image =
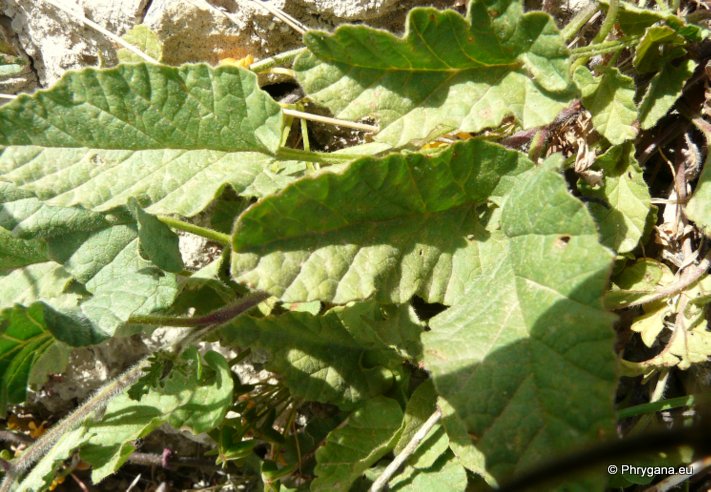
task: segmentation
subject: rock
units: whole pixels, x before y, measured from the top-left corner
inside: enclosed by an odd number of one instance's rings
[[[382,17],[392,11],[398,2],[394,0],[350,0],[346,1],[336,0],[301,0],[303,4],[313,12],[325,14],[345,20],[363,20],[378,17]]]

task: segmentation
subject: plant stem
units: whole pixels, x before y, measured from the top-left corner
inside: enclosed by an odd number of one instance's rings
[[[286,115],[292,116],[322,123],[351,128],[358,130],[373,132],[379,132],[379,127],[372,125],[345,120],[308,113],[287,108],[283,108],[282,112]]]
[[[298,48],[275,55],[271,57],[256,62],[250,65],[250,69],[254,72],[259,73],[266,71],[276,66],[293,62],[297,56],[306,51],[306,48]]]
[[[231,244],[231,236],[211,229],[199,226],[177,219],[168,216],[160,215],[156,217],[165,224],[175,229],[191,233],[222,245],[228,248]]]
[[[38,460],[51,449],[62,436],[78,427],[87,419],[104,409],[111,400],[129,388],[138,381],[143,374],[143,369],[150,365],[152,354],[148,354],[121,375],[105,384],[100,389],[60,422],[51,428],[28,448],[23,454],[8,465],[5,477],[0,486],[0,492],[10,492],[15,481]],[[203,322],[193,325],[206,327],[199,334],[204,334],[207,330],[219,325],[249,310],[269,295],[262,293],[256,293],[228,307],[202,317],[192,318]],[[196,332],[190,331],[186,335],[168,343],[161,349],[172,349],[179,353],[186,344],[194,341]]]
[[[645,414],[660,412],[676,408],[692,406],[695,402],[695,395],[687,395],[685,396],[637,405],[622,409],[618,413],[618,419],[622,419]]]
[[[258,293],[251,296],[241,299],[235,303],[229,305],[205,315],[196,317],[177,317],[154,315],[143,315],[133,316],[128,319],[127,323],[132,324],[142,324],[158,326],[185,327],[201,327],[222,324],[232,319],[248,309],[258,304],[270,296],[265,293]]]
[[[571,50],[571,56],[576,58],[581,57],[588,57],[599,54],[603,54],[616,51],[624,48],[638,41],[640,37],[638,36],[630,36],[626,38],[612,41],[603,42],[575,48]]]
[[[364,157],[364,155],[357,155],[334,153],[326,153],[310,151],[306,151],[301,149],[296,149],[285,147],[281,147],[277,153],[277,157],[282,159],[312,162],[324,164],[328,164],[341,161],[350,161]]]
[[[577,13],[563,29],[560,34],[566,42],[568,42],[581,31],[584,25],[590,20],[597,10],[598,8],[595,3],[592,3]]]
[[[381,492],[390,480],[409,457],[414,453],[421,442],[442,417],[441,409],[437,408],[435,412],[429,417],[399,454],[395,458],[386,468],[380,476],[375,481],[370,488],[370,492]]]
[[[619,0],[610,0],[609,5],[606,16],[600,29],[600,30],[593,40],[594,43],[598,43],[603,42],[611,31],[616,21],[619,8]]]

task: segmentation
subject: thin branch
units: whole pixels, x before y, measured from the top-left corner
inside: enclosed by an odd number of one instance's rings
[[[608,35],[611,31],[616,21],[619,7],[619,0],[610,0],[606,16],[600,29],[600,30],[593,40],[594,43],[598,43],[604,41]]]
[[[654,302],[678,294],[697,281],[705,274],[711,265],[711,248],[697,266],[690,266],[685,269],[680,279],[673,284],[658,290],[633,301],[616,307],[618,309],[634,307]]]
[[[82,15],[75,12],[54,0],[43,0],[45,2],[66,13],[73,19],[87,26],[92,28],[121,46],[130,51],[144,60],[150,63],[156,64],[160,64],[160,62],[146,54],[133,45],[127,42],[120,37],[91,20]]]
[[[251,64],[249,68],[254,72],[258,73],[266,71],[278,65],[290,63],[299,55],[307,50],[302,47],[281,53],[268,58],[263,59]]]
[[[371,132],[379,132],[379,127],[372,125],[345,120],[313,114],[295,110],[284,108],[281,111],[286,115],[313,121],[360,130]]]
[[[696,401],[695,395],[687,395],[685,396],[641,404],[625,408],[618,411],[618,419],[622,419],[645,414],[660,412],[682,407],[686,407],[694,405]]]
[[[139,315],[130,317],[127,323],[132,324],[143,324],[163,326],[182,327],[202,327],[223,324],[258,304],[270,296],[265,293],[258,293],[251,296],[241,299],[235,303],[202,316],[194,317],[176,317],[153,315]]]
[[[156,217],[162,222],[172,228],[188,232],[215,242],[229,248],[231,242],[231,236],[211,229],[199,226],[171,217],[163,215],[160,215]]]
[[[405,462],[416,450],[422,441],[434,426],[438,423],[442,416],[441,410],[438,407],[435,412],[429,417],[399,454],[395,458],[386,468],[380,476],[375,481],[370,488],[370,492],[379,492],[383,490],[387,484]]]

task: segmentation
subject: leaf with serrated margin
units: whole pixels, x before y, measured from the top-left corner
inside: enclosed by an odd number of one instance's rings
[[[634,156],[634,148],[632,143],[612,147],[595,161],[594,166],[604,172],[604,183],[598,187],[581,185],[581,193],[587,197],[594,197],[600,201],[589,201],[588,206],[600,229],[601,242],[618,253],[625,253],[634,250],[647,229],[649,231],[651,197],[641,169]]]
[[[460,297],[479,265],[477,240],[484,233],[477,219],[478,207],[492,197],[505,194],[515,176],[529,169],[533,164],[522,154],[482,140],[473,139],[453,146],[436,155],[409,153],[388,156],[382,159],[364,158],[337,172],[326,172],[294,182],[282,191],[257,203],[239,217],[234,228],[232,267],[232,277],[254,289],[269,292],[287,302],[318,300],[341,303],[377,296],[392,303],[405,303],[416,293],[427,301],[450,304]]]
[[[653,127],[673,106],[676,101],[681,95],[682,89],[687,80],[690,78],[696,68],[697,64],[691,60],[686,60],[676,67],[669,64],[662,67],[661,71],[653,77],[645,94],[641,101],[639,111],[640,125],[643,130],[647,130]]]
[[[707,151],[706,159],[693,194],[687,205],[685,210],[687,217],[694,221],[697,226],[708,236],[711,236],[711,151]],[[711,124],[702,119],[698,118],[694,121],[704,135],[707,143],[707,149],[711,144]]]
[[[66,352],[61,356],[62,350],[54,352],[49,350],[57,343],[47,327],[44,318],[44,310],[42,304],[38,303],[28,308],[17,306],[0,312],[0,416],[4,416],[8,405],[20,403],[25,401],[27,387],[31,379],[43,379],[42,375],[36,373],[35,366],[48,352],[55,357],[51,371],[56,372],[61,372],[66,364]]]
[[[400,365],[403,361],[384,346],[373,348],[357,341],[345,328],[338,316],[349,308],[331,310],[323,316],[315,316],[308,313],[291,312],[275,317],[260,319],[242,317],[221,330],[222,338],[226,344],[242,347],[257,347],[268,352],[270,357],[267,367],[281,376],[293,394],[306,400],[335,404],[343,408],[350,409],[364,400],[382,393],[393,384],[393,375],[390,369]]]
[[[613,144],[620,144],[635,137],[638,132],[634,125],[637,115],[637,106],[634,101],[635,89],[634,79],[624,75],[616,68],[607,68],[600,77],[594,76],[586,67],[579,67],[574,74],[575,81],[582,93],[582,100],[585,107],[592,115],[592,120],[594,128],[609,141]]]
[[[525,129],[550,123],[575,95],[568,76],[568,50],[551,17],[541,12],[523,13],[522,2],[517,0],[473,1],[466,18],[451,10],[441,11],[430,8],[416,8],[409,12],[405,36],[400,38],[383,31],[364,26],[341,25],[333,34],[317,31],[307,32],[303,39],[309,51],[296,59],[294,66],[298,80],[310,98],[331,110],[337,117],[348,119],[375,117],[381,128],[374,140],[399,147],[412,142],[424,142],[444,133],[458,131],[475,132],[498,125],[506,116],[514,116]]]
[[[493,483],[598,439],[614,435],[614,398],[617,381],[612,316],[603,310],[601,299],[606,288],[612,254],[598,242],[595,224],[583,205],[569,194],[564,180],[558,173],[537,168],[523,176],[513,188],[503,207],[499,230],[493,231],[481,250],[483,269],[460,302],[430,320],[431,330],[423,335],[425,366],[431,371],[438,394],[455,410],[447,413],[443,421],[458,456],[471,455],[462,463]],[[587,484],[590,490],[603,487],[603,480]]]
[[[316,451],[316,466],[314,470],[316,477],[311,484],[311,490],[315,492],[324,491],[332,492],[349,491],[352,483],[366,470],[379,459],[391,450],[398,435],[403,416],[401,408],[395,400],[379,396],[365,401],[362,406],[355,410],[343,425],[328,434],[325,444]]]
[[[53,205],[65,206],[80,205],[102,212],[125,204],[132,196],[151,213],[173,213],[190,216],[200,211],[228,184],[240,193],[253,184],[264,168],[275,161],[283,118],[279,105],[259,88],[255,74],[236,67],[212,68],[206,65],[187,65],[177,68],[144,64],[130,64],[104,70],[88,69],[68,73],[51,89],[20,97],[0,109],[0,180],[11,182]]]

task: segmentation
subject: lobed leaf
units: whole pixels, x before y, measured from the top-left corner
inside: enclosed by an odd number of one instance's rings
[[[144,64],[131,64],[104,70],[89,69],[68,73],[49,90],[18,98],[0,109],[0,180],[11,182],[52,205],[65,206],[81,205],[101,212],[125,205],[132,196],[152,213],[174,213],[189,216],[198,213],[228,184],[241,194],[258,179],[264,168],[273,163],[280,139],[282,114],[278,104],[259,88],[255,74],[235,67],[212,68],[206,65],[187,65],[177,68]]]
[[[364,26],[341,26],[332,34],[310,30],[304,37],[308,52],[296,59],[294,66],[298,80],[310,98],[331,110],[337,117],[348,119],[375,117],[381,128],[374,140],[399,147],[412,142],[425,142],[447,132],[475,132],[497,125],[507,116],[513,116],[526,128],[547,124],[575,97],[568,75],[568,51],[552,19],[542,12],[524,13],[520,0],[498,0],[493,2],[473,1],[466,19],[453,11],[439,11],[429,8],[415,8],[408,15],[404,38]]]
[[[569,194],[564,180],[557,173],[543,169],[537,169],[522,176],[514,186],[501,211],[500,230],[493,231],[481,252],[483,268],[458,303],[430,320],[431,330],[423,335],[425,364],[432,374],[437,392],[453,409],[443,420],[455,452],[464,464],[493,483],[606,435],[614,435],[614,398],[617,379],[611,316],[603,310],[601,303],[612,258],[610,252],[598,243],[595,225],[583,205]],[[587,483],[588,490],[601,487],[605,480]]]
[[[530,168],[533,164],[521,154],[482,140],[475,139],[452,146],[438,155],[404,154],[392,155],[382,159],[362,158],[340,172],[327,172],[295,182],[282,191],[257,203],[240,216],[235,225],[233,239],[232,276],[253,289],[269,292],[287,302],[318,300],[342,303],[376,296],[389,302],[404,303],[416,293],[429,302],[451,303],[460,297],[479,264],[477,240],[484,234],[477,220],[477,207],[493,197],[502,195],[509,189],[512,178]]]

